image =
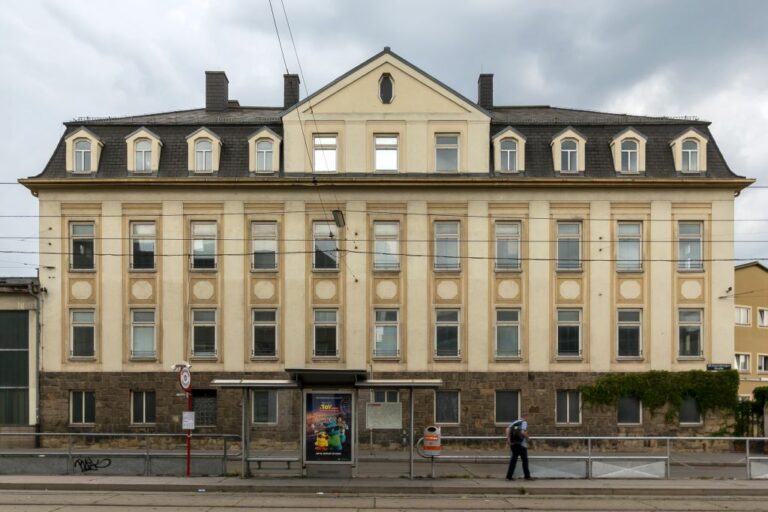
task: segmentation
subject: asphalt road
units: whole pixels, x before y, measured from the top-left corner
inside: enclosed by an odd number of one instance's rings
[[[281,512],[304,511],[381,511],[385,512],[481,510],[488,511],[506,510],[567,511],[713,511],[768,511],[768,502],[764,498],[742,497],[630,496],[626,497],[586,496],[444,496],[438,495],[422,496],[351,496],[324,494],[280,496],[276,495],[231,493],[148,493],[0,491],[0,511],[5,512],[117,512],[121,511],[162,512],[172,511],[191,512],[277,511]]]

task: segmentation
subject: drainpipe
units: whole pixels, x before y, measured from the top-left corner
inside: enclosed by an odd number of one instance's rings
[[[35,366],[36,392],[35,424],[37,433],[40,433],[41,389],[41,385],[40,378],[42,362],[42,346],[41,342],[42,332],[42,308],[43,294],[47,292],[46,288],[30,283],[28,286],[27,293],[34,297],[36,304],[35,308],[36,316],[36,345],[35,349],[37,361]],[[35,436],[35,448],[39,447],[39,436]],[[38,284],[39,282],[39,268],[38,270]]]

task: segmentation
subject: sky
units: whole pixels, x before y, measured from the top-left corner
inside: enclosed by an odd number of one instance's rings
[[[757,179],[757,185],[768,185],[768,144],[764,139],[768,126],[768,0],[678,0],[482,1],[386,1],[272,0],[289,72],[299,72],[285,21],[284,4],[307,88],[311,93],[381,50],[385,46],[471,99],[476,99],[478,73],[494,73],[496,105],[547,105],[646,115],[695,116],[713,122],[710,128],[730,167],[738,174]],[[113,2],[97,0],[21,1],[5,0],[0,15],[0,154],[7,156],[0,168],[0,183],[40,173],[63,132],[63,122],[80,116],[118,116],[203,107],[204,103],[204,70],[225,70],[230,80],[230,96],[244,105],[281,106],[284,66],[268,0],[180,0]],[[0,185],[0,275],[35,275],[37,243],[37,236],[36,199],[20,185]],[[736,199],[736,258],[768,258],[768,189],[747,189]]]

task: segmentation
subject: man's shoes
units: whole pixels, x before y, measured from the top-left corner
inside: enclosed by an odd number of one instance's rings
[[[530,476],[528,476],[523,479],[530,481],[532,481],[536,479]]]
[[[514,477],[506,477],[506,480],[509,481],[513,481],[514,479]]]

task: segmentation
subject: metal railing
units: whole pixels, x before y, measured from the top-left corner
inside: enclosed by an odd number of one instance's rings
[[[91,472],[110,474],[123,474],[151,476],[157,474],[184,474],[186,455],[185,445],[186,433],[112,433],[66,432],[39,433],[23,432],[0,432],[0,443],[9,438],[21,440],[30,437],[35,448],[0,448],[0,474],[25,474],[24,467],[28,468],[28,473],[43,474],[73,474]],[[239,457],[239,453],[229,453],[232,443],[240,441],[240,436],[232,434],[192,434],[193,447],[205,440],[210,442],[202,448],[194,449],[192,454],[193,472],[211,474],[211,461],[218,465],[217,475],[226,475],[228,460]],[[97,446],[102,443],[115,444],[122,440],[127,447],[121,449]],[[165,439],[164,446],[153,446],[153,441]],[[122,467],[113,464],[113,459],[123,461]],[[45,446],[40,446],[59,438],[60,442]]]
[[[531,436],[528,441],[545,443],[556,442],[585,443],[586,454],[562,455],[547,454],[543,455],[530,455],[528,460],[539,461],[575,461],[584,462],[586,467],[584,478],[595,478],[595,462],[627,463],[627,474],[632,475],[632,462],[650,461],[664,464],[663,478],[670,479],[673,447],[674,443],[691,442],[713,443],[717,442],[744,443],[744,466],[746,479],[768,479],[768,456],[756,456],[749,445],[755,442],[768,442],[768,437],[713,437],[691,436],[537,436]],[[631,441],[653,443],[664,448],[664,455],[605,454],[601,452],[595,454],[595,444],[603,442],[621,443]],[[435,463],[440,461],[483,462],[493,462],[508,461],[511,455],[476,454],[468,455],[454,454],[433,456],[425,454],[421,448],[425,439],[421,436],[416,443],[417,452],[422,458],[431,459],[431,477],[435,478]],[[476,442],[491,441],[506,442],[506,436],[441,436],[441,441]],[[762,473],[755,474],[754,464],[760,465]],[[648,473],[644,478],[653,478],[652,474]],[[620,476],[615,476],[615,478],[627,478]]]

